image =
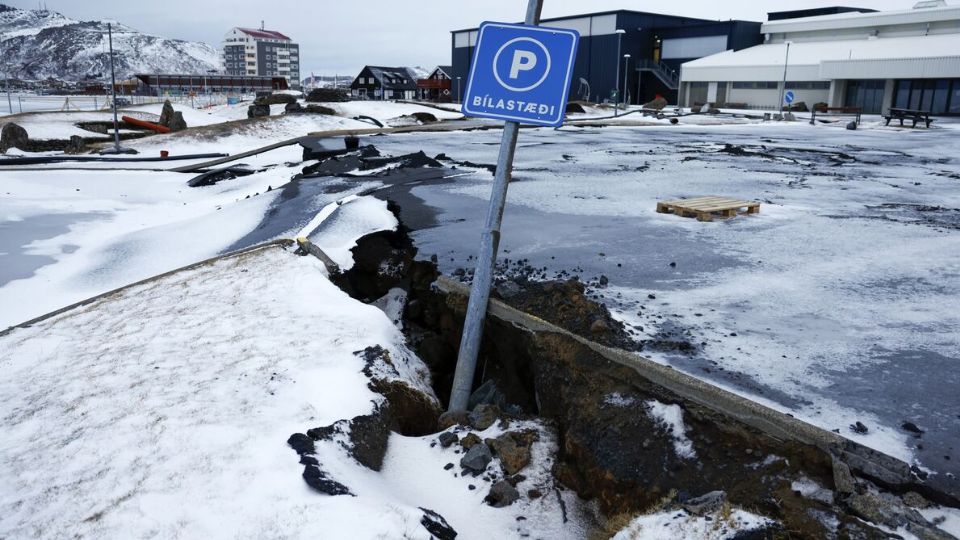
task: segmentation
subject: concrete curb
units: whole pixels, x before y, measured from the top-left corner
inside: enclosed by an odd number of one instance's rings
[[[726,390],[633,353],[604,346],[572,333],[542,319],[511,307],[500,300],[490,299],[487,315],[528,331],[561,334],[584,345],[608,360],[631,369],[647,380],[672,392],[682,399],[693,402],[760,431],[774,439],[811,445],[844,463],[860,475],[896,489],[907,489],[913,486],[923,486],[935,492],[955,506],[960,502],[960,493],[950,487],[923,481],[914,475],[909,464],[858,443]],[[434,284],[440,292],[469,297],[469,286],[441,275]]]
[[[229,259],[260,250],[277,247],[285,248],[293,245],[295,241],[288,239],[281,239],[255,245],[236,251],[206,259],[189,265],[168,271],[97,295],[13,326],[0,331],[0,337],[5,336],[15,330],[30,327],[38,323],[61,314],[122,292],[131,288],[156,281],[183,271],[190,270],[221,260]]]

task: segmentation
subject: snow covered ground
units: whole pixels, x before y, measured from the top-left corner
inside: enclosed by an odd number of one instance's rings
[[[953,306],[960,301],[960,165],[955,123],[931,130],[886,128],[870,122],[854,133],[834,125],[774,124],[690,126],[682,122],[679,126],[522,131],[505,215],[500,257],[548,269],[548,275],[566,269],[588,282],[607,275],[610,285],[593,290],[641,340],[689,342],[691,355],[651,345],[644,354],[905,460],[916,462],[956,481],[960,426],[955,396],[960,358],[960,318]],[[483,171],[451,185],[417,187],[411,193],[438,214],[439,226],[413,233],[424,258],[436,253],[445,272],[471,267],[492,177]],[[422,149],[431,155],[443,152],[453,159],[492,164],[496,159],[498,132],[395,135],[378,142],[381,149],[396,155]],[[657,200],[716,195],[762,201],[760,215],[706,223],[655,212]],[[908,421],[921,426],[922,438],[900,427]],[[860,420],[869,432],[857,433],[849,427]]]
[[[375,345],[387,349],[402,381],[431,395],[426,367],[404,346],[404,337],[382,311],[351,299],[328,280],[320,262],[273,246],[153,281],[0,337],[0,364],[6,375],[0,383],[0,430],[0,536],[14,538],[398,538],[431,539],[421,522],[426,508],[440,514],[464,538],[516,537],[579,538],[585,535],[581,524],[563,519],[558,498],[552,495],[499,510],[485,504],[486,483],[444,468],[444,462],[460,460],[454,449],[436,446],[436,437],[390,436],[381,472],[364,468],[335,442],[318,442],[315,455],[326,473],[352,491],[352,496],[329,496],[312,491],[303,481],[297,455],[286,443],[290,434],[371,413],[384,399],[370,390],[359,351]],[[552,485],[550,469],[553,442],[546,431],[534,448],[534,462],[525,472],[530,486]],[[567,512],[573,512],[579,503],[566,491]],[[495,438],[502,430],[494,426],[478,435]],[[383,206],[376,205],[363,211],[390,215]],[[534,424],[515,427],[543,429]]]

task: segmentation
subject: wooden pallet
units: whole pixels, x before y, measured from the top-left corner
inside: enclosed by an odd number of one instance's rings
[[[657,204],[657,213],[671,213],[684,217],[695,217],[700,221],[712,221],[715,217],[728,218],[743,214],[754,214],[759,212],[760,203],[750,202],[722,197],[710,196],[659,202]]]

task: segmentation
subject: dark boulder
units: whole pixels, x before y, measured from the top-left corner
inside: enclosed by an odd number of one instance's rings
[[[0,131],[0,152],[5,153],[11,148],[17,148],[23,150],[29,150],[29,136],[26,130],[19,125],[11,122],[3,125],[2,131]]]
[[[173,118],[175,112],[171,102],[168,100],[166,100],[162,107],[160,118],[157,123],[163,126],[169,127],[170,123]]]
[[[176,111],[173,116],[169,122],[168,126],[172,132],[184,131],[188,127],[186,122],[183,117],[182,112]]]
[[[270,106],[268,105],[255,104],[248,107],[248,112],[247,114],[248,118],[266,117],[270,115]]]

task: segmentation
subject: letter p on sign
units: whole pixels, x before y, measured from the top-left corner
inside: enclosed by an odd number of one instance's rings
[[[533,69],[537,64],[537,57],[533,52],[522,50],[515,50],[514,53],[509,78],[513,79],[517,79],[521,71],[528,71]]]

